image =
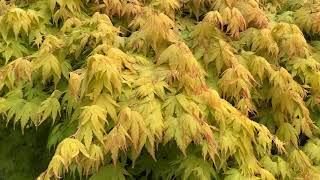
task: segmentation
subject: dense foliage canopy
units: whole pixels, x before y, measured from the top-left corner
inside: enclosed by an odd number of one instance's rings
[[[12,130],[17,125],[25,135],[17,138],[40,139],[42,147],[33,146],[27,150],[45,160],[48,155],[42,148],[46,145],[53,153],[43,172],[37,175],[39,180],[45,180],[62,178],[99,180],[146,179],[186,179],[203,180],[216,179],[237,180],[260,179],[266,180],[281,179],[320,179],[320,0],[14,0],[8,1],[0,0],[0,112],[2,116],[1,124]],[[51,126],[44,130],[41,126]]]

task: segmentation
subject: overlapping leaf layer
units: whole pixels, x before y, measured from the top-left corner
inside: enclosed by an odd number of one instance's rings
[[[320,136],[319,132],[320,118],[320,0],[314,0],[142,0],[18,0],[10,2],[2,0],[0,4],[0,53],[1,57],[0,80],[0,112],[7,123],[21,126],[22,133],[27,133],[29,127],[39,127],[44,123],[50,123],[53,127],[48,140],[48,148],[54,149],[55,153],[45,171],[39,175],[38,180],[58,179],[72,174],[75,178],[106,179],[194,179],[198,180],[221,179],[239,180],[256,179],[320,179]]]

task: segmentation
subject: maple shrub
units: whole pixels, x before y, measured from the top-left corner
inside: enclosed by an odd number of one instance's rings
[[[41,135],[33,138],[41,139],[42,145],[53,152],[48,162],[35,178],[39,180],[62,179],[116,180],[131,179],[158,179],[209,180],[213,179],[242,180],[256,179],[269,180],[281,179],[286,180],[297,179],[320,180],[320,0],[84,0],[0,0],[0,101],[1,125],[7,125],[6,131],[18,126],[21,131],[20,139],[37,133],[42,128]],[[49,156],[42,148],[26,148],[26,153],[34,153],[40,149],[44,157]]]

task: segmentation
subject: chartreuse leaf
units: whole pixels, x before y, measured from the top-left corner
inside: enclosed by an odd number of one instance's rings
[[[231,169],[227,171],[226,170],[226,175],[225,179],[228,180],[238,180],[253,179],[258,179],[258,177],[254,177],[250,178],[243,175],[236,169]]]
[[[60,116],[60,104],[58,99],[60,98],[61,94],[62,93],[58,91],[54,91],[51,96],[41,103],[40,107],[38,111],[41,117],[41,121],[39,122],[40,124],[50,116],[52,116],[51,117],[53,121],[53,125],[58,115]]]
[[[164,135],[163,140],[165,144],[171,140],[171,138],[175,140],[178,146],[184,155],[186,155],[186,150],[188,146],[191,142],[198,143],[202,142],[203,150],[203,154],[205,157],[208,153],[213,161],[216,151],[216,142],[214,138],[213,131],[214,128],[206,123],[206,122],[199,119],[202,116],[199,107],[193,102],[187,99],[181,94],[170,98],[165,103],[164,109],[165,107]]]
[[[56,86],[57,84],[61,78],[61,66],[59,60],[53,54],[47,53],[49,54],[44,54],[39,56],[36,60],[32,62],[33,64],[33,70],[36,70],[41,69],[41,72],[44,83],[46,81],[51,77],[53,77],[53,80]]]
[[[115,180],[126,180],[126,176],[130,175],[129,174],[124,167],[122,167],[119,165],[114,166],[112,165],[106,165],[99,169],[99,170],[96,174],[91,177],[90,176],[90,180],[102,180],[106,179]]]
[[[93,105],[89,106],[86,106],[82,107],[82,111],[79,118],[80,118],[79,128],[76,137],[78,140],[83,141],[88,150],[93,140],[93,135],[96,135],[95,136],[100,143],[104,144],[104,140],[103,139],[106,132],[105,129],[105,124],[109,124],[106,118],[107,114],[107,111],[101,107],[97,105]]]
[[[194,0],[190,1],[168,0],[131,1],[119,0],[87,1],[73,0],[0,1],[0,115],[8,126],[20,124],[23,133],[27,133],[27,129],[47,124],[52,124],[47,146],[57,146],[47,168],[37,179],[66,179],[71,174],[74,179],[88,178],[95,179],[197,179],[263,179],[267,180],[282,179],[320,179],[318,130],[317,117],[309,116],[318,114],[320,101],[320,46],[317,40],[320,30],[320,14],[319,1],[276,0]],[[2,166],[13,168],[17,175],[20,167],[0,162],[0,172],[8,173]],[[40,160],[41,153],[32,152]],[[7,174],[4,179],[16,178]]]
[[[97,54],[90,57],[89,56],[88,63],[88,68],[86,72],[84,81],[84,85],[88,94],[89,94],[94,98],[95,98],[102,93],[101,92],[104,88],[112,94],[119,94],[121,90],[120,74],[120,70],[112,63],[112,59],[111,59],[106,56],[105,56]],[[86,92],[81,92],[84,93]]]
[[[70,164],[74,158],[79,158],[79,156],[84,156],[82,157],[91,159],[90,155],[83,144],[79,141],[76,139],[71,138],[67,138],[60,142],[52,159],[49,164],[49,165],[46,171],[39,176],[38,179],[49,179],[53,176],[57,178],[61,177],[61,176],[64,171],[64,169],[67,170]]]
[[[121,124],[128,133],[130,135],[134,149],[136,150],[141,149],[141,148],[137,146],[142,143],[138,142],[141,141],[140,137],[143,137],[143,134],[147,133],[146,126],[146,124],[142,116],[138,112],[134,111],[133,112],[130,108],[126,107],[119,113],[119,116],[118,123]]]
[[[189,155],[189,156],[179,160],[173,162],[173,165],[175,165],[178,167],[175,171],[175,175],[178,177],[180,176],[185,180],[190,179],[207,180],[214,179],[218,179],[218,176],[212,164],[209,162],[204,161],[203,158],[201,158],[191,155]]]
[[[56,147],[56,145],[64,139],[70,136],[75,132],[77,128],[77,124],[74,120],[74,122],[65,121],[65,122],[60,123],[55,126],[54,127],[50,133],[47,144],[48,149],[51,149],[52,147]]]
[[[105,138],[105,147],[106,151],[111,153],[112,161],[113,159],[113,164],[116,164],[119,156],[119,152],[120,150],[125,152],[126,151],[128,146],[127,144],[128,138],[130,141],[130,137],[125,128],[120,124],[118,124],[113,128]]]

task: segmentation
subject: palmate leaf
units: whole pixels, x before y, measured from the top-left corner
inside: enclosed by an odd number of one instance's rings
[[[284,150],[283,143],[271,134],[268,129],[263,126],[249,120],[244,116],[227,103],[219,98],[216,92],[212,91],[204,94],[204,98],[205,98],[209,106],[209,110],[212,112],[216,122],[218,122],[221,134],[219,145],[222,152],[220,154],[222,162],[235,153],[237,148],[233,148],[238,146],[242,153],[248,154],[245,156],[235,156],[239,158],[238,163],[246,168],[251,166],[247,163],[249,159],[245,158],[251,153],[252,148],[252,144],[248,143],[249,139],[245,140],[244,141],[244,137],[249,137],[254,138],[254,131],[258,131],[262,133],[264,137],[265,137],[263,141],[259,140],[255,141],[257,146],[266,147],[266,143],[270,147],[272,138],[274,139],[273,142],[277,147],[279,152],[283,152]],[[230,127],[232,125],[233,131],[239,132],[232,134],[228,133],[230,137],[225,137],[226,139],[222,138],[227,135],[226,132],[228,130],[226,124]],[[256,161],[251,155],[250,160],[254,162]],[[256,164],[255,169],[256,171],[260,171],[257,167],[257,163],[253,163]],[[266,148],[265,147],[264,152],[269,151],[270,153],[270,149]],[[242,173],[248,173],[246,170]],[[232,117],[237,116],[237,119]],[[236,143],[237,140],[240,143]],[[246,134],[245,136],[242,134]],[[251,172],[248,174],[252,174]]]
[[[111,153],[111,155],[113,162],[114,165],[118,163],[117,162],[119,156],[120,150],[124,152],[127,150],[128,144],[127,146],[127,141],[131,139],[125,128],[120,124],[118,124],[107,134],[109,135],[105,136],[105,147],[106,151]]]
[[[44,179],[49,179],[53,176],[57,178],[60,178],[64,170],[68,170],[68,167],[71,162],[71,160],[75,158],[79,158],[79,156],[83,156],[86,158],[91,158],[84,145],[79,141],[75,139],[71,138],[66,138],[60,143],[59,144],[55,153],[55,154],[50,162],[47,170],[41,174],[38,178],[39,180]]]
[[[250,98],[250,88],[252,88],[255,82],[255,81],[251,73],[240,64],[232,68],[227,69],[222,75],[222,77],[219,81],[218,83],[220,88],[222,92],[222,96],[224,97],[231,98],[235,98],[237,101],[241,98]]]
[[[102,180],[106,179],[115,180],[126,180],[126,176],[128,176],[129,175],[125,168],[120,166],[120,165],[113,166],[111,165],[106,165],[99,169],[99,170],[96,174],[91,177],[90,176],[90,180]]]
[[[209,0],[210,1],[197,0],[194,0],[190,1],[186,1],[182,2],[189,8],[185,8],[190,12],[188,13],[193,14],[195,15],[198,20],[201,14],[206,13],[201,11],[202,8],[202,6],[203,8],[206,3],[211,4],[212,7],[213,3],[213,2]]]
[[[169,99],[165,104],[165,115],[164,128],[165,130],[163,140],[165,144],[173,138],[184,155],[186,155],[186,150],[188,146],[191,142],[198,144],[200,143],[203,147],[203,154],[205,158],[208,153],[213,161],[216,153],[216,147],[217,145],[213,133],[214,127],[210,126],[201,118],[202,116],[199,109],[196,104],[191,101],[189,101],[182,95],[178,95]]]
[[[179,124],[178,120],[174,118],[171,118],[165,121],[165,127],[166,131],[165,132],[164,141],[165,143],[172,139],[174,139],[181,150],[185,155],[186,151],[185,153],[187,146],[191,143],[192,139],[188,136],[186,136],[182,133],[184,133],[182,127],[179,126]]]
[[[53,54],[49,53],[50,54],[45,54],[41,55],[38,57],[33,61],[32,62],[33,71],[40,69],[40,70],[42,74],[43,81],[45,82],[51,77],[53,77],[53,80],[56,86],[57,84],[61,78],[61,66],[59,60]]]
[[[79,12],[81,7],[83,6],[82,2],[79,0],[70,0],[72,1],[66,0],[68,1],[62,0],[49,0],[48,3],[48,4],[50,8],[51,12],[55,12],[55,8],[56,8],[58,4],[61,11],[61,9],[67,9],[71,12]]]
[[[237,60],[235,54],[235,49],[233,48],[226,42],[222,39],[221,38],[217,38],[218,41],[215,41],[215,38],[211,37],[203,37],[206,38],[212,38],[212,42],[201,42],[201,39],[197,40],[199,44],[199,45],[196,50],[197,51],[207,49],[209,50],[204,51],[202,57],[207,68],[211,66],[216,67],[216,72],[219,74],[225,70],[226,69],[231,67],[236,64],[237,64]],[[208,43],[208,45],[205,44]]]
[[[90,156],[83,145],[78,141],[74,139],[68,138],[64,140],[58,145],[56,152],[56,154],[60,154],[63,159],[64,159],[67,164],[69,160],[77,156],[80,152],[85,156],[88,158],[90,158]]]
[[[262,9],[263,8],[259,8],[259,2],[255,1],[251,1],[248,3],[238,3],[237,6],[241,12],[246,21],[249,27],[250,26],[251,26],[259,28],[263,28],[268,26],[269,20],[267,16]]]
[[[260,170],[261,178],[261,179],[272,180],[276,180],[276,179],[270,172],[266,170],[261,168]]]
[[[299,150],[295,149],[297,150],[293,150],[288,158],[288,163],[292,166],[294,170],[299,169],[299,170],[308,172],[308,170],[307,169],[311,167],[311,162],[309,158],[303,151]],[[294,162],[298,162],[297,161],[302,163],[296,163]],[[311,168],[310,170],[312,170]]]
[[[320,94],[319,50],[316,40],[319,30],[319,2],[291,0],[284,1],[266,0],[210,0],[170,1],[158,0],[142,1],[106,0],[102,1],[88,0],[51,0],[22,1],[0,1],[0,52],[2,57],[0,72],[0,111],[4,120],[13,124],[19,123],[22,129],[54,122],[47,146],[58,144],[46,170],[40,175],[39,179],[51,179],[66,178],[71,174],[76,179],[86,178],[101,179],[261,179],[319,179],[318,129],[310,115],[319,112]],[[19,166],[14,166],[14,171],[17,175]]]
[[[175,176],[177,177],[182,176],[180,177],[184,180],[190,179],[191,180],[203,180],[218,179],[217,173],[216,172],[213,167],[213,165],[209,162],[204,161],[203,159],[192,155],[187,157],[173,162],[173,165],[178,167],[175,171]]]
[[[30,10],[25,11],[25,10],[15,7],[13,7],[1,18],[0,23],[2,27],[0,30],[2,36],[5,40],[7,39],[10,32],[13,32],[16,41],[19,35],[23,30],[24,34],[28,35],[31,29],[31,26],[39,23],[39,15],[36,11]]]
[[[222,10],[221,14],[224,19],[224,24],[227,24],[228,26],[226,31],[229,35],[233,37],[238,38],[240,34],[240,32],[245,30],[247,25],[245,20],[242,14],[237,8],[233,8],[231,9],[228,7],[226,7],[226,8]]]
[[[18,86],[21,81],[31,81],[32,67],[30,61],[27,60],[22,58],[20,58],[13,61],[1,69],[0,72],[2,77],[2,81],[0,83],[0,89],[4,87],[5,86],[10,89],[12,89],[16,86]]]
[[[106,13],[110,16],[116,16],[114,15],[120,16],[124,14],[123,10],[126,3],[125,1],[119,0],[103,0],[103,2],[106,6]]]
[[[253,179],[258,179],[258,177],[252,177],[250,178],[243,175],[236,169],[231,169],[227,171],[226,174],[226,175],[225,179],[228,180],[244,180],[249,178],[250,179],[255,180]]]
[[[134,111],[127,107],[124,107],[119,114],[119,116],[118,123],[122,125],[126,131],[127,131],[131,138],[133,146],[136,151],[140,151],[141,147],[139,147],[145,143],[141,142],[143,143],[140,142],[143,141],[141,137],[143,137],[147,132],[145,120],[143,118],[137,111]]]
[[[78,125],[75,121],[73,122],[66,121],[58,124],[53,128],[49,135],[47,144],[47,148],[50,150],[53,148],[51,147],[56,147],[56,145],[64,139],[71,136],[76,130],[78,126],[76,125]]]
[[[163,117],[161,109],[161,102],[157,100],[153,100],[143,105],[141,109],[141,113],[143,117],[146,117],[146,123],[147,129],[151,130],[150,131],[150,134],[160,141],[162,140],[163,134],[164,123],[163,122]]]
[[[295,25],[284,23],[277,23],[272,29],[272,33],[273,37],[277,42],[279,44],[280,56],[290,56],[288,57],[297,56],[302,57],[306,56],[307,53],[308,55],[308,46],[306,41],[303,36],[303,34],[299,28]]]
[[[286,64],[287,68],[292,75],[292,76],[297,78],[306,85],[310,86],[310,91],[311,95],[309,100],[308,100],[306,104],[311,106],[311,108],[315,107],[317,103],[318,91],[319,81],[317,81],[319,74],[319,64],[314,58],[310,57],[306,59],[297,57],[292,59],[292,61],[287,61]]]
[[[89,56],[88,63],[88,67],[84,78],[82,94],[83,97],[84,93],[90,94],[91,92],[91,97],[94,99],[101,94],[101,93],[104,88],[111,93],[119,94],[121,90],[121,81],[120,70],[112,63],[112,59],[106,56],[105,56],[97,54],[90,57]]]
[[[305,145],[303,149],[306,154],[310,157],[310,159],[314,160],[317,164],[320,162],[319,156],[317,156],[317,155],[319,151],[320,150],[319,145],[320,144],[319,139],[311,139],[313,140],[309,140],[306,145]]]
[[[166,1],[162,0],[156,0],[154,1],[153,1],[152,5],[157,9],[158,9],[163,12],[167,15],[172,18],[174,14],[175,10],[179,9],[181,7],[181,3],[179,1],[175,0]]]
[[[146,54],[151,47],[157,54],[164,48],[166,44],[170,43],[177,42],[178,38],[177,33],[175,29],[174,23],[169,17],[162,13],[155,12],[151,10],[147,10],[143,17],[145,17],[145,20],[140,26],[140,30],[135,32],[130,36],[128,44],[128,48],[144,52]],[[136,21],[132,21],[128,26],[139,26],[139,25],[135,25]],[[139,16],[135,17],[139,19]]]
[[[191,92],[199,92],[206,88],[204,82],[204,72],[202,68],[199,63],[198,63],[185,43],[180,42],[170,46],[162,52],[157,61],[157,65],[167,64],[172,73],[170,78],[172,84],[177,78],[179,84],[178,85],[178,89],[185,88],[186,93],[191,94]]]
[[[1,43],[0,46],[0,51],[5,60],[5,64],[7,64],[13,57],[16,58],[20,58],[30,53],[30,50],[27,48],[26,47],[24,43],[19,41],[9,40],[5,43]]]
[[[107,114],[107,111],[103,108],[97,105],[92,105],[90,106],[86,106],[82,107],[82,111],[79,118],[80,119],[79,128],[76,134],[76,138],[80,141],[84,141],[85,146],[89,149],[90,146],[93,140],[93,134],[97,138],[100,143],[104,144],[104,139],[103,141],[104,136],[106,133],[105,128],[105,124],[109,124],[106,118]]]
[[[61,31],[64,33],[69,32],[73,29],[72,28],[76,27],[80,27],[83,23],[82,21],[75,17],[74,17],[67,19],[64,23],[61,29]]]
[[[269,64],[267,60],[262,57],[253,55],[251,54],[242,54],[242,58],[243,56],[248,62],[248,68],[253,77],[258,77],[254,79],[259,79],[261,83],[271,75],[273,71],[271,64]]]
[[[85,159],[83,163],[84,165],[84,173],[87,177],[91,172],[95,172],[98,171],[99,167],[102,165],[103,165],[104,160],[103,147],[93,144],[90,148],[88,152],[92,158]]]
[[[128,2],[123,8],[124,10],[122,15],[134,17],[132,16],[135,16],[139,14],[143,11],[142,3],[141,2],[137,0],[135,0]]]
[[[254,38],[252,43],[251,50],[260,54],[265,55],[266,55],[266,53],[272,57],[277,57],[279,53],[279,49],[277,44],[274,40],[272,36],[271,31],[268,29],[262,29],[257,36],[257,38]]]
[[[153,71],[157,68],[154,66],[149,67],[151,68],[144,68],[140,66],[135,66],[135,70],[137,71],[136,77],[135,75],[134,78],[130,79],[126,79],[127,83],[129,83],[133,90],[133,92],[136,96],[138,98],[143,99],[148,98],[152,98],[156,97],[161,99],[164,100],[166,95],[166,90],[170,91],[170,88],[167,82],[165,81],[167,77],[167,72],[168,72],[167,68],[163,68],[156,73]]]
[[[83,75],[80,74],[80,75],[76,72],[70,72],[69,75],[69,89],[71,96],[75,98],[76,100],[79,97],[80,93],[79,94],[80,90],[81,82],[83,78]],[[79,73],[81,73],[80,71]]]
[[[202,21],[203,22],[207,22],[211,24],[211,23],[213,24],[220,29],[222,29],[222,28],[224,24],[223,19],[221,15],[218,11],[211,11],[207,13]]]
[[[61,94],[62,93],[58,91],[54,91],[51,96],[41,103],[40,108],[39,106],[38,114],[40,114],[41,120],[39,123],[40,124],[46,119],[47,119],[50,115],[53,121],[53,125],[58,115],[61,116],[60,111],[60,104],[58,100],[60,98]]]
[[[167,83],[163,82],[159,81],[161,82],[153,83],[149,83],[142,85],[136,89],[136,91],[137,97],[141,98],[148,97],[146,96],[150,97],[155,95],[162,99],[164,99],[165,95],[165,87],[168,87]]]
[[[294,12],[295,23],[298,24],[301,29],[309,34],[313,34],[318,33],[320,29],[320,25],[318,20],[317,17],[319,17],[320,12],[318,7],[318,3],[313,4],[309,3],[305,3],[298,9]]]
[[[74,54],[77,58],[83,53],[91,51],[91,49],[95,49],[92,54],[98,53],[98,49],[103,50],[101,47],[107,46],[109,50],[111,44],[116,43],[119,38],[118,36],[119,29],[113,26],[111,21],[107,15],[98,13],[94,13],[91,18],[87,19],[77,19],[81,22],[77,22],[77,20],[72,20],[79,26],[75,27],[72,26],[69,30],[70,30],[70,36],[67,43],[69,49],[68,52],[70,54]],[[91,48],[89,49],[83,49],[86,47]]]
[[[161,105],[160,101],[159,101],[155,99],[149,101],[142,105],[141,104],[140,111],[142,116],[145,117],[146,129],[147,130],[145,134],[146,137],[142,138],[146,138],[145,147],[149,153],[153,158],[154,159],[156,159],[156,147],[161,143],[163,139],[164,125],[164,121],[163,116],[161,110]]]
[[[119,70],[128,69],[133,71],[133,69],[132,65],[135,61],[134,58],[133,58],[122,51],[120,49],[116,48],[110,48],[105,52],[107,56],[111,58],[113,63],[114,63]]]
[[[5,113],[7,118],[7,125],[12,119],[15,126],[16,122],[20,122],[22,133],[24,133],[25,126],[29,123],[29,119],[35,125],[37,125],[39,121],[39,116],[37,112],[39,108],[39,104],[41,103],[41,99],[34,98],[34,99],[29,100],[29,101],[23,98],[23,94],[21,90],[20,89],[16,89],[16,90],[8,94],[6,98],[1,99],[1,113]]]
[[[100,51],[106,51],[103,49],[109,49],[111,45],[116,43],[123,44],[123,43],[117,41],[122,38],[118,37],[119,29],[113,26],[111,21],[107,15],[98,13],[94,13],[90,19],[75,18],[73,17],[68,19],[75,25],[68,28],[68,23],[63,30],[68,30],[68,35],[69,33],[70,38],[68,38],[66,43],[68,48],[68,54],[75,55],[77,59],[83,54],[87,53],[93,49],[92,54],[100,53]]]
[[[271,161],[273,160],[269,158],[271,157],[266,156],[264,157],[260,160],[260,161],[263,167],[268,170],[268,171],[274,175],[278,175],[279,173],[278,166],[277,162]]]
[[[99,106],[105,109],[108,114],[115,123],[117,120],[117,109],[119,106],[115,100],[114,100],[112,96],[111,96],[108,94],[104,93],[98,97],[96,103]]]
[[[280,139],[286,142],[290,142],[296,146],[298,146],[297,137],[298,134],[297,133],[293,127],[288,123],[284,123],[284,124],[280,126],[278,130],[277,135]]]
[[[306,95],[306,90],[300,85],[295,81],[294,81],[292,77],[288,72],[288,71],[283,68],[280,68],[280,70],[272,72],[271,76],[270,77],[270,82],[272,85],[271,92],[276,91],[280,92],[278,94],[274,94],[270,93],[270,97],[272,98],[273,108],[280,107],[281,111],[281,112],[288,113],[292,115],[294,114],[295,110],[293,110],[293,106],[298,105],[302,114],[308,118],[309,114],[307,109],[305,108],[304,107],[303,99]],[[278,101],[275,97],[279,95],[281,95],[283,101]],[[294,103],[290,103],[291,100],[291,102],[296,102]]]
[[[225,36],[218,28],[223,25],[223,21],[219,16],[218,12],[212,11],[207,14],[206,15],[203,20],[193,27],[192,26],[191,27],[187,28],[191,30],[190,36],[193,40],[194,38],[193,46],[207,47],[208,46],[209,48],[212,39],[216,40],[217,39],[223,39]],[[217,25],[219,25],[218,27],[217,29]]]

